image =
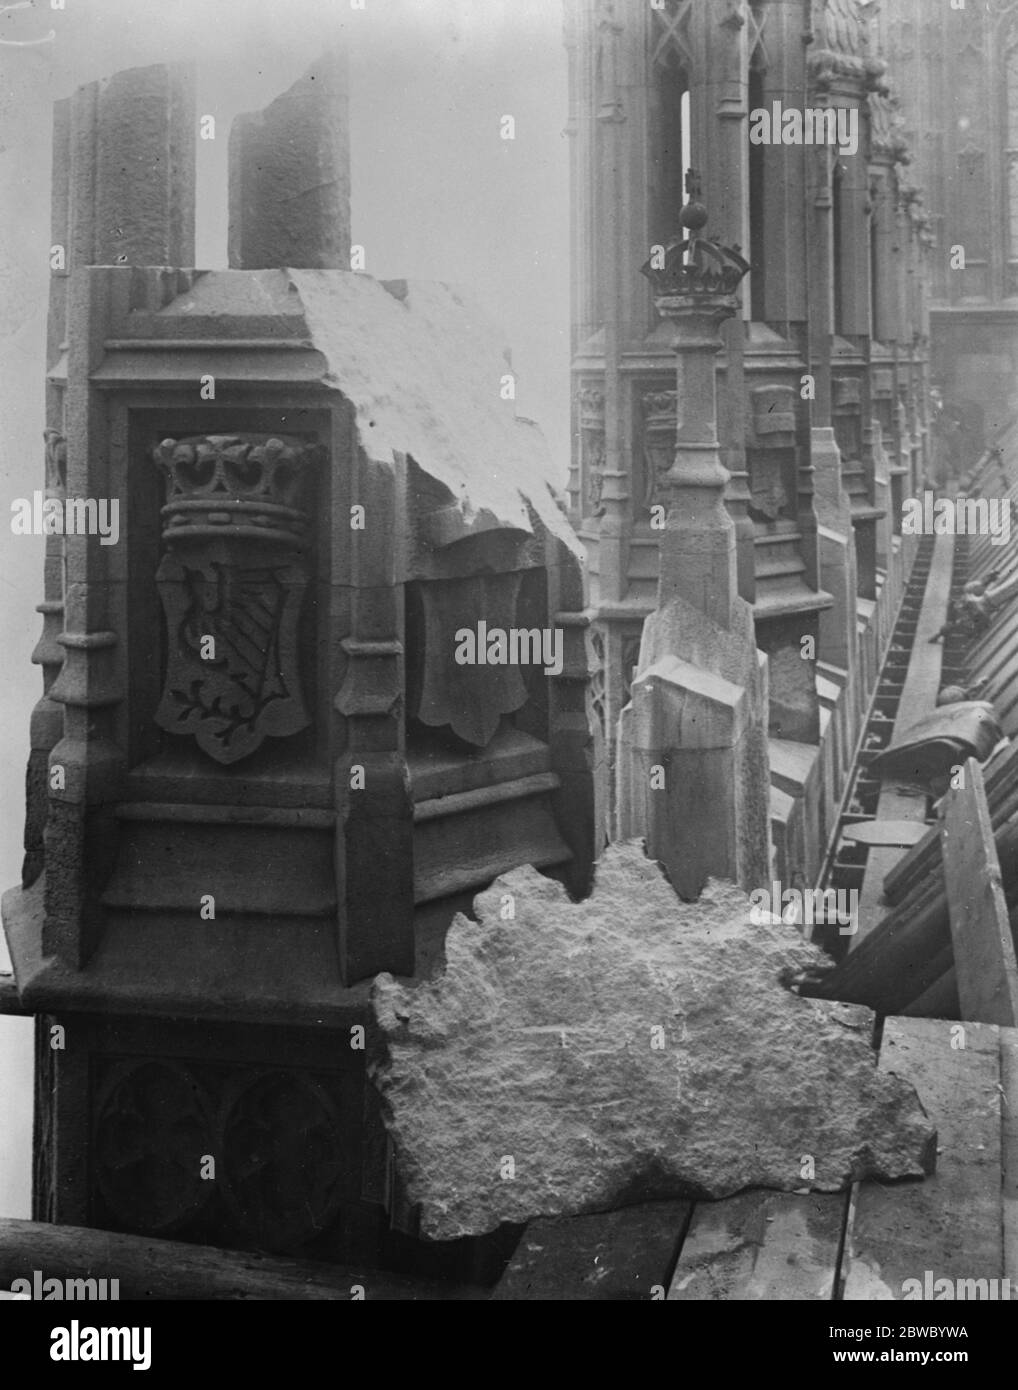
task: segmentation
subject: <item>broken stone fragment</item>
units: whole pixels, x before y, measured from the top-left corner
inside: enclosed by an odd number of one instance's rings
[[[382,974],[374,982],[372,1001],[378,1026],[371,1066],[409,1198],[421,1207],[421,1234],[436,1240],[476,1234],[541,1215],[576,1214],[646,1200],[691,1195],[718,1199],[748,1187],[838,1190],[856,1178],[918,1178],[934,1169],[936,1134],[911,1084],[877,1068],[869,1009],[801,998],[780,983],[820,966],[825,957],[789,926],[751,924],[749,900],[738,889],[712,881],[696,904],[683,904],[637,842],[612,846],[600,861],[592,897],[575,905],[559,885],[526,866],[503,876],[474,900],[478,922],[457,915],[448,933],[446,972],[413,988]]]

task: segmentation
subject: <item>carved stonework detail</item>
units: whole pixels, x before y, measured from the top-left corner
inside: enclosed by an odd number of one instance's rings
[[[63,500],[66,494],[67,468],[67,442],[64,435],[53,429],[44,429],[46,477],[46,496]]]
[[[859,0],[824,0],[815,7],[814,12],[819,25],[818,43],[835,52],[844,55],[862,56],[867,52],[868,46],[866,41],[865,24]]]
[[[868,18],[861,0],[824,0],[813,7],[813,14],[817,27],[815,40],[807,63],[814,92],[828,91],[835,82],[847,79],[858,89],[887,93],[887,84],[882,80],[887,64],[871,56],[868,29]]]
[[[601,498],[606,457],[604,425],[604,393],[596,388],[583,388],[578,394],[580,439],[581,443],[581,466],[586,488],[585,514],[596,517],[600,516],[604,509]]]
[[[872,393],[875,398],[892,398],[894,389],[894,378],[892,369],[877,369],[872,372]]]
[[[751,3],[747,13],[748,24],[747,51],[750,55],[750,66],[756,71],[765,72],[769,69],[771,60],[766,45],[764,34],[768,12],[765,5],[758,1]]]
[[[700,235],[710,218],[707,210],[699,200],[701,179],[697,171],[689,169],[685,181],[690,200],[679,214],[680,227],[689,234],[684,237],[680,233],[670,239],[664,249],[663,262],[652,256],[640,269],[652,284],[655,300],[690,297],[703,303],[734,296],[743,278],[750,270],[749,262],[742,256],[740,245],[726,246],[708,236]],[[719,323],[734,312],[734,301],[719,306]]]
[[[773,521],[792,515],[790,508],[791,499],[782,458],[780,454],[773,451],[765,450],[751,454],[750,480],[751,508],[758,518],[768,521]]]
[[[588,723],[600,729],[602,736],[606,735],[607,722],[606,711],[606,662],[604,633],[595,627],[589,632],[591,673],[586,689],[586,698]]]
[[[519,571],[421,583],[417,588],[420,600],[420,619],[410,636],[417,648],[408,654],[408,704],[410,714],[428,727],[447,728],[470,745],[485,748],[499,728],[503,716],[519,710],[527,701],[527,689],[521,666],[512,662],[512,652],[499,652],[497,633],[507,634],[516,629],[516,611],[521,579]],[[464,631],[472,636],[469,647],[461,638]],[[524,657],[534,657],[529,642]]]
[[[271,1250],[295,1246],[326,1230],[334,1220],[342,1194],[344,1144],[338,1111],[324,1088],[308,1076],[282,1071],[248,1073],[234,1080],[223,1096],[220,1129],[224,1200],[238,1226],[259,1247]]]
[[[622,678],[623,704],[628,703],[631,697],[632,686],[639,660],[642,636],[641,632],[624,637],[622,643]]]
[[[672,466],[675,457],[677,425],[677,390],[646,392],[642,398],[644,422],[643,432],[644,486],[643,504],[647,508],[664,501],[661,489],[661,480]]]
[[[848,376],[838,376],[833,378],[832,385],[832,408],[836,411],[847,413],[858,413],[862,405],[861,383],[858,377]]]
[[[688,72],[693,69],[693,41],[691,31],[691,22],[694,0],[665,0],[663,8],[655,7],[652,12],[656,24],[652,36],[652,64],[668,65],[676,62]],[[725,8],[732,9],[729,2]]]
[[[796,431],[795,394],[792,387],[777,385],[755,387],[750,393],[754,432],[758,439],[765,440],[770,445],[780,445],[784,441],[773,436],[794,436]]]
[[[871,132],[871,152],[874,157],[881,156],[889,162],[904,166],[911,162],[911,153],[898,98],[874,90],[868,97]]]
[[[130,1230],[154,1234],[169,1234],[197,1215],[217,1185],[201,1178],[202,1155],[215,1154],[210,1107],[207,1096],[191,1071],[175,1063],[148,1060],[114,1065],[96,1103],[92,1162],[94,1178],[100,1195],[118,1223]]]
[[[165,552],[156,577],[168,625],[167,675],[155,722],[170,733],[193,735],[201,748],[218,762],[229,765],[253,753],[267,737],[289,737],[309,725],[298,672],[297,625],[308,574],[306,555],[309,518],[305,503],[308,467],[322,452],[297,440],[252,435],[199,437],[164,441],[154,455],[167,480],[167,504],[163,507]]]

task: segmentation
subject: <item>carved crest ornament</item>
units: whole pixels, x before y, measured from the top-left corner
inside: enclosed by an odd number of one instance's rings
[[[247,434],[198,436],[164,440],[153,453],[166,481],[166,503],[162,509],[164,554],[155,578],[167,620],[168,642],[165,685],[155,718],[160,727],[173,734],[193,735],[199,747],[219,763],[232,764],[254,753],[267,737],[285,737],[301,731],[310,721],[301,690],[297,648],[298,618],[308,578],[308,473],[324,454],[320,447],[295,438]]]

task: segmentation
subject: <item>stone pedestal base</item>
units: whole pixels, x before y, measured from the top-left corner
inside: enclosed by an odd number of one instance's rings
[[[769,775],[767,751],[767,662],[754,643],[751,609],[738,599],[730,632],[676,598],[648,618],[632,701],[620,719],[618,766],[618,819],[621,838],[645,837],[648,855],[660,861],[673,886],[685,898],[696,899],[710,876],[732,879],[748,890],[766,882],[769,865]]]

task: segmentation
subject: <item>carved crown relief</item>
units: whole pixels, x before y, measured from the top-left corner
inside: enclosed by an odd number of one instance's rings
[[[287,737],[310,723],[301,689],[297,653],[297,623],[308,577],[307,557],[309,518],[306,501],[309,468],[323,455],[320,448],[297,439],[257,435],[216,435],[164,440],[153,453],[166,481],[166,505],[162,508],[164,553],[156,578],[168,626],[167,671],[155,722],[170,733],[192,735],[202,750],[221,764],[232,764],[253,753],[267,737]]]

